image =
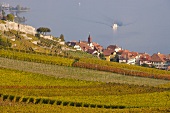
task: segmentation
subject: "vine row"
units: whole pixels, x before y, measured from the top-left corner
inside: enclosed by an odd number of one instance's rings
[[[29,104],[27,103],[40,104],[45,104],[58,105],[67,106],[82,107],[99,108],[114,109],[122,109],[126,108],[125,106],[109,105],[105,105],[91,104],[79,102],[73,102],[65,101],[55,100],[44,98],[40,98],[26,97],[16,96],[10,95],[6,95],[0,94],[0,98],[4,101],[8,100],[12,102],[21,102],[25,103]]]
[[[80,62],[77,62],[73,64],[74,67],[78,67],[83,68],[92,69],[96,70],[103,71],[111,72],[125,75],[130,75],[134,76],[145,77],[159,79],[170,80],[170,75],[166,75],[156,74],[147,73],[147,72],[148,71],[144,72],[133,70],[131,70],[120,68],[115,67],[111,66],[107,66],[103,65],[95,64]]]

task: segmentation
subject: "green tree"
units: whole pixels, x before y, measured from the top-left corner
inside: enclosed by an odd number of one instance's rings
[[[116,54],[114,58],[110,60],[113,62],[119,62],[119,56]]]
[[[100,59],[105,60],[106,60],[106,59],[103,53],[99,53],[101,54],[99,55]]]
[[[65,41],[64,36],[62,33],[60,36],[61,41]]]
[[[8,14],[7,16],[7,20],[12,21],[14,21],[14,15],[12,14]]]
[[[51,32],[52,31],[48,28],[44,27],[41,27],[37,29],[37,32],[40,34],[46,35],[47,32]]]

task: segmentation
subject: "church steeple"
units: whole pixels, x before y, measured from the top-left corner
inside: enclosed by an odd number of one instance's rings
[[[89,32],[88,42],[89,44],[92,43],[92,36],[91,38],[90,34]]]

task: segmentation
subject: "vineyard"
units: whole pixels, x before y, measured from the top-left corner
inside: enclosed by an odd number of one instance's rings
[[[92,108],[83,107],[65,106],[60,106],[44,104],[34,104],[16,103],[8,101],[2,103],[4,104],[1,104],[1,99],[0,101],[0,110],[4,111],[2,112],[5,113],[14,113],[18,112],[25,113],[48,113],[46,112],[53,113],[115,113],[123,113],[121,112],[128,113],[133,113],[131,112],[139,113],[137,112],[144,113],[154,113],[152,112],[160,113],[164,113],[169,112],[169,108],[168,107],[150,108],[140,108],[142,109],[137,108],[119,109],[110,109]]]
[[[74,61],[74,59],[62,58],[63,57],[51,56],[37,54],[25,53],[13,51],[2,50],[1,48],[0,53],[0,57],[8,58],[13,59],[26,61],[33,62],[43,63],[47,64],[51,64],[63,66],[72,66],[72,65]]]
[[[52,76],[58,78],[64,78],[76,80],[95,81],[97,81],[109,83],[121,83],[138,85],[155,86],[163,84],[167,84],[170,82],[166,80],[156,79],[141,77],[126,76],[114,73],[107,72],[88,69],[82,68],[70,67],[54,65],[40,63],[30,62],[23,61],[10,59],[4,58],[0,58],[0,67],[2,67],[12,69],[29,72],[33,73],[37,73]]]
[[[170,100],[170,83],[168,80],[170,75],[168,71],[159,70],[150,68],[145,68],[137,66],[132,66],[124,64],[121,64],[99,60],[94,57],[90,58],[90,59],[72,57],[69,58],[56,56],[15,51],[4,50],[0,49],[0,76],[1,80],[0,85],[0,111],[7,112],[18,112],[16,111],[25,112],[54,112],[62,110],[62,112],[84,112],[122,112],[153,112],[151,111],[160,112],[169,112]],[[68,53],[68,55],[75,54],[74,53]],[[133,75],[131,76],[125,76],[127,75]],[[39,110],[43,108],[43,111]],[[20,109],[18,108],[23,107]]]
[[[125,108],[125,106],[121,106],[107,105],[103,105],[91,104],[85,103],[75,102],[63,101],[57,100],[53,100],[46,98],[40,98],[28,97],[24,97],[9,95],[4,95],[0,94],[0,96],[1,100],[5,101],[8,100],[12,102],[23,102],[29,104],[27,103],[40,104],[48,104],[55,105],[70,106],[81,107],[94,108],[98,108],[113,109],[121,109]]]
[[[98,70],[103,71],[112,72],[125,75],[130,75],[135,76],[146,77],[160,79],[170,80],[170,73],[169,71],[161,70],[150,68],[143,67],[139,66],[124,64],[122,64],[114,62],[109,62],[97,59],[92,59],[92,58],[90,59],[80,59],[79,62],[74,63],[73,66],[78,67],[80,67],[90,69]]]
[[[79,59],[82,58],[92,58],[97,59],[97,57],[85,52],[79,51],[69,51],[65,52],[67,53],[69,58]]]
[[[83,109],[91,109],[89,108],[107,110],[111,111],[113,109],[126,109],[124,110],[138,108],[138,110],[145,109],[149,107],[159,108],[167,111],[170,104],[170,95],[169,88],[153,87],[154,86],[135,85],[115,83],[109,83],[88,81],[68,79],[60,78],[27,72],[19,71],[10,69],[0,68],[1,78],[0,88],[0,92],[1,100],[6,102],[7,101],[17,103],[25,104],[29,107],[29,104],[35,104],[37,107],[36,103],[45,106],[42,104],[49,104],[53,106],[72,107],[77,107]]]
[[[56,56],[46,55],[31,53],[25,53],[17,51],[12,51],[0,49],[0,57],[8,58],[13,59],[27,61],[32,62],[36,62],[40,63],[57,65],[62,66],[78,67],[96,70],[102,71],[111,72],[124,75],[128,75],[135,76],[151,78],[159,79],[170,80],[170,72],[168,71],[151,68],[148,68],[139,66],[124,64],[122,64],[114,62],[109,62],[102,60],[100,60],[95,57],[90,56],[87,54],[83,54],[80,52],[68,52],[64,54],[68,54],[64,57]],[[82,57],[78,57],[78,55],[80,56]],[[69,58],[66,58],[67,57]]]

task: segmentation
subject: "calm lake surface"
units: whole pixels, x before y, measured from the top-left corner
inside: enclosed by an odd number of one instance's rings
[[[0,0],[1,4],[3,2],[8,3],[13,6],[19,5],[31,8],[29,12],[20,14],[25,17],[29,20],[25,23],[37,28],[40,27],[48,27],[52,30],[51,34],[57,37],[61,34],[64,34],[66,41],[77,40],[86,40],[90,32],[94,42],[97,42],[103,46],[106,47],[111,44],[116,44],[124,49],[129,49],[130,51],[145,52],[152,54],[158,52],[164,53],[166,54],[170,53],[170,0]],[[118,27],[118,31],[114,31],[111,27],[113,22],[115,21],[123,23],[123,26]]]

